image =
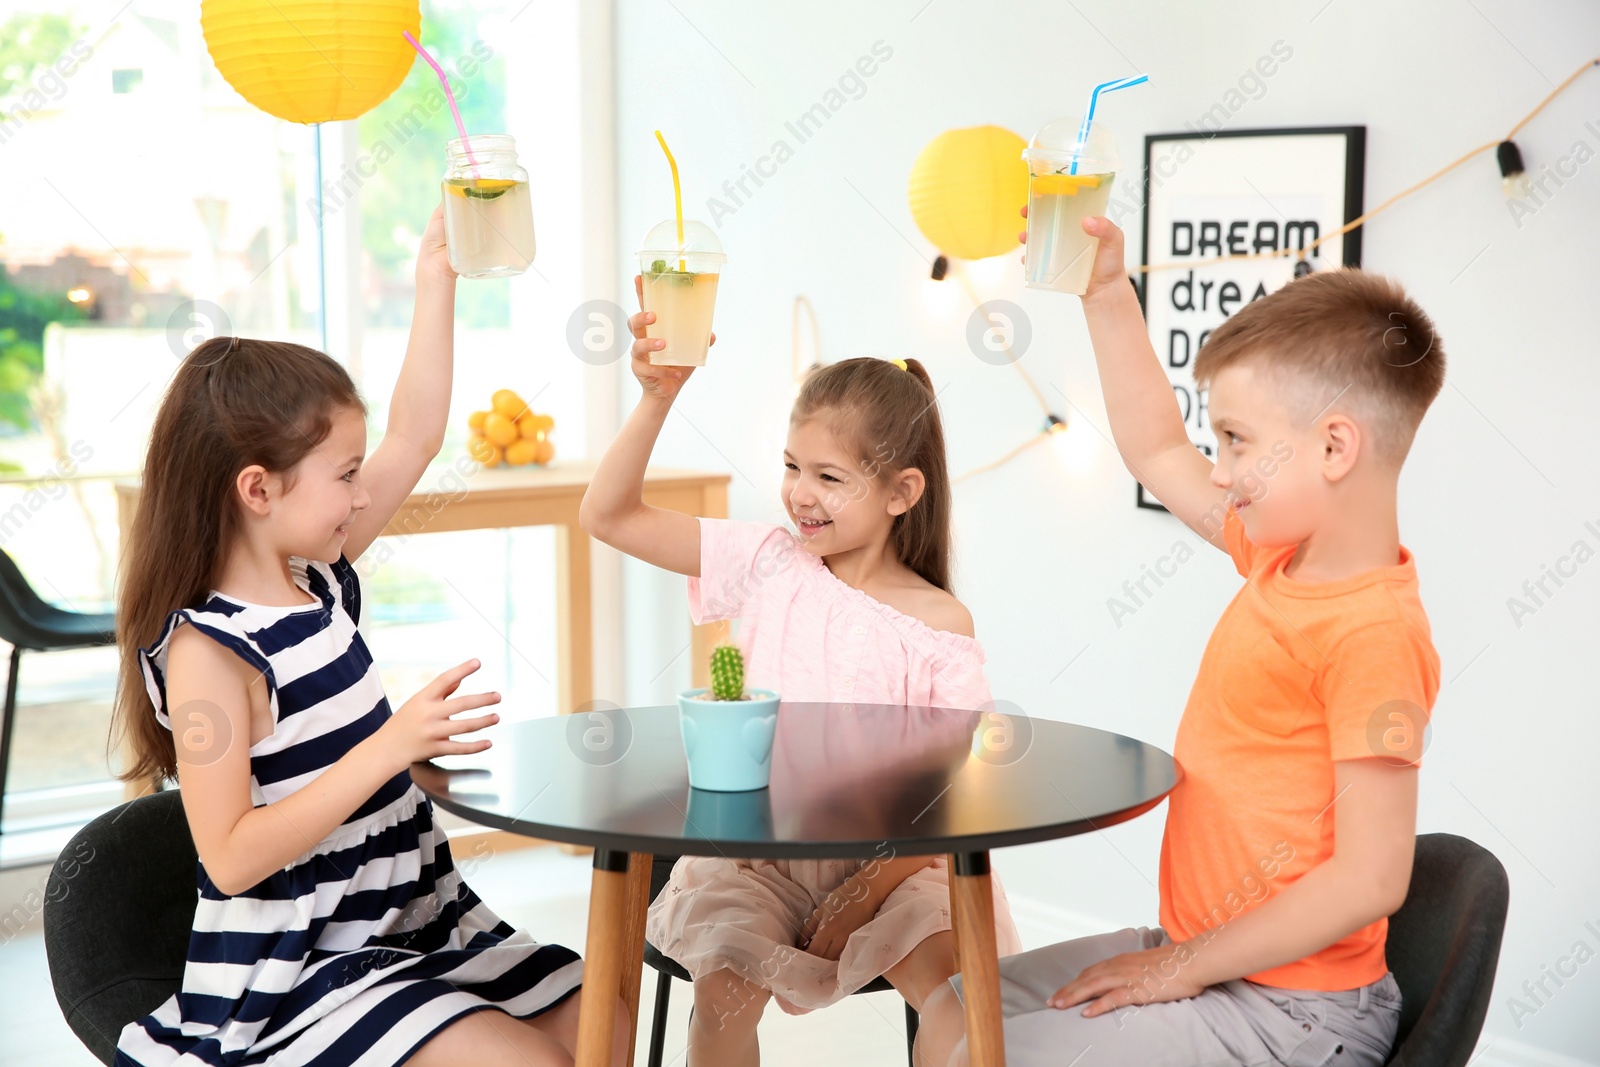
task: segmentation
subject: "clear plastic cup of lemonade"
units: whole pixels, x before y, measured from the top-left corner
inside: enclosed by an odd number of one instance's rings
[[[1120,162],[1111,133],[1099,121],[1092,121],[1081,140],[1082,121],[1078,118],[1055,119],[1040,129],[1023,153],[1030,172],[1024,285],[1030,287],[1081,295],[1086,291],[1099,241],[1085,233],[1081,225],[1083,218],[1104,215]]]
[[[726,259],[720,242],[710,227],[698,221],[684,220],[680,242],[677,219],[668,219],[651,228],[638,247],[643,310],[656,314],[656,321],[646,326],[646,337],[666,340],[665,348],[649,353],[651,365],[703,367],[708,351],[720,272]]]

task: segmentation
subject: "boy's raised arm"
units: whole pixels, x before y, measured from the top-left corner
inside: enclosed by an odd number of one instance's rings
[[[1122,231],[1103,216],[1084,219],[1085,230],[1100,241],[1092,276],[1082,301],[1115,444],[1129,470],[1160,503],[1208,542],[1225,551],[1222,532],[1228,494],[1211,483],[1212,463],[1190,443],[1172,388],[1149,341],[1146,325],[1125,272]]]

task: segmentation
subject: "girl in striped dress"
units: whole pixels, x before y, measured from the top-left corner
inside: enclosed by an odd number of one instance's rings
[[[119,1035],[118,1067],[456,1064],[571,1065],[583,963],[571,949],[541,943],[497,917],[463,881],[429,802],[408,777],[413,761],[487,749],[489,740],[452,740],[498,722],[495,713],[451,718],[499,702],[498,693],[457,694],[478,661],[457,665],[392,712],[359,627],[362,599],[354,562],[389,523],[441,447],[452,385],[454,274],[447,265],[441,215],[436,211],[422,239],[412,331],[382,442],[366,460],[365,409],[347,372],[327,355],[298,345],[234,338],[206,340],[180,364],[155,420],[145,464],[142,495],[125,561],[118,619],[122,658],[116,717],[133,753],[126,779],[177,778],[198,855],[198,901],[181,990]],[[629,1023],[623,1010],[614,1043],[620,1063]]]

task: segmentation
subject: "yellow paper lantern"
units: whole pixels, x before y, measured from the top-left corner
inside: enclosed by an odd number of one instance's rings
[[[400,85],[418,57],[401,32],[420,36],[419,0],[201,0],[201,27],[211,55],[225,80],[251,104],[281,119],[308,124],[357,118],[383,101]]]
[[[925,236],[947,256],[969,260],[986,258],[1018,249],[1017,236],[1025,222],[1019,213],[1027,201],[1028,169],[1020,156],[1027,143],[1018,135],[995,125],[948,130],[929,143],[914,161],[909,183],[909,202],[914,221]]]

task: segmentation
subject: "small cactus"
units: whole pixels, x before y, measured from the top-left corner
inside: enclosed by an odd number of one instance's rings
[[[711,693],[714,699],[728,701],[742,699],[744,691],[744,666],[742,654],[737,646],[726,643],[716,647],[712,652],[711,663]]]

